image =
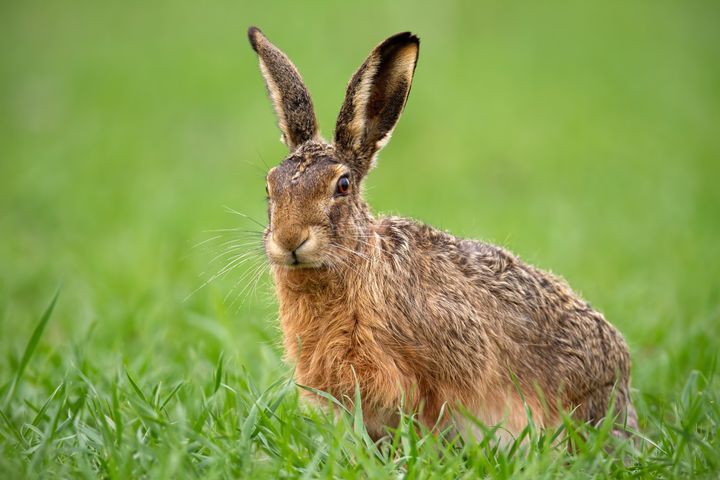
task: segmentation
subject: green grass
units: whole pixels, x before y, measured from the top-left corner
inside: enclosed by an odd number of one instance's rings
[[[712,1],[411,3],[231,2],[4,2],[0,7],[0,477],[70,477],[253,477],[530,478],[567,476],[717,477],[720,473],[720,388],[715,370],[720,342],[720,33],[720,6]],[[267,274],[243,293],[254,270],[239,268],[192,293],[223,266],[223,242],[241,240],[223,228],[255,229],[251,221],[227,212],[225,206],[264,220],[264,171],[285,154],[245,30],[256,24],[295,60],[311,90],[324,134],[329,137],[348,79],[374,44],[394,32],[411,29],[422,38],[421,55],[408,108],[365,187],[374,210],[411,216],[462,235],[503,244],[529,261],[562,275],[627,336],[633,355],[633,392],[643,437],[634,445],[608,438],[607,424],[596,429],[566,422],[559,431],[526,430],[524,443],[497,449],[489,437],[467,445],[418,432],[407,417],[387,443],[371,445],[353,409],[336,418],[299,401],[291,367],[282,363],[275,303]],[[578,452],[571,456],[557,439],[571,436]]]

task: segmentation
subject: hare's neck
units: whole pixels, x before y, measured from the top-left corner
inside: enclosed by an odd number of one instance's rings
[[[350,334],[356,327],[355,306],[358,284],[353,288],[335,273],[328,271],[296,271],[275,272],[275,286],[279,304],[280,321],[283,333],[286,353],[290,361],[301,364],[308,363],[300,361],[299,354],[302,350],[303,356],[311,355],[323,344],[330,331]],[[346,338],[335,338],[338,345],[345,343]]]
[[[301,281],[293,275],[281,275],[275,278],[280,310],[280,323],[282,328],[286,359],[295,365],[297,382],[330,392],[340,398],[346,395],[352,397],[357,375],[365,376],[370,380],[385,381],[385,377],[372,373],[394,364],[384,340],[376,333],[382,330],[380,314],[381,302],[377,297],[380,290],[371,278],[371,270],[352,270],[368,268],[367,264],[359,260],[350,270],[341,276],[330,272],[305,272],[306,277]],[[395,385],[397,381],[388,382]]]

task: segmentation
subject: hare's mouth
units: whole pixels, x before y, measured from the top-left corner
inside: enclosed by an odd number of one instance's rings
[[[325,263],[314,255],[306,255],[296,252],[281,252],[270,250],[266,252],[269,262],[279,268],[291,270],[311,269],[322,268]]]
[[[325,267],[324,263],[316,261],[302,261],[296,258],[289,262],[273,262],[277,265],[283,268],[292,270],[309,269],[319,269]]]
[[[326,265],[323,261],[315,256],[301,255],[296,253],[290,252],[283,253],[278,255],[277,252],[266,252],[269,261],[274,266],[286,269],[313,269],[322,268]]]

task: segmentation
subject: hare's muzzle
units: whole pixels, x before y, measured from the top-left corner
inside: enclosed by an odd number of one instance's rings
[[[278,232],[273,232],[267,237],[266,244],[266,249],[269,259],[274,263],[287,266],[304,268],[315,267],[320,263],[317,258],[318,244],[317,240],[311,229],[305,228],[303,229],[284,229]]]

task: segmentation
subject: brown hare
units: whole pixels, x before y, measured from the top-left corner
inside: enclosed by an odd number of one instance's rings
[[[257,29],[252,26],[247,33],[258,60],[290,156],[267,173],[268,221],[263,240],[274,280],[287,359],[295,364],[298,383],[328,392],[338,398],[353,398],[357,382],[361,391],[365,424],[370,435],[379,439],[397,420],[399,407],[418,414],[419,421],[429,427],[439,424],[475,434],[462,424],[461,410],[466,410],[488,425],[502,424],[505,431],[515,435],[527,425],[526,406],[538,425],[554,426],[562,411],[572,411],[575,418],[594,423],[604,419],[614,401],[618,432],[636,421],[629,393],[630,358],[624,338],[605,318],[571,290],[564,280],[527,264],[503,248],[457,237],[415,221],[397,217],[374,217],[362,196],[362,183],[397,122],[409,94],[419,51],[419,38],[407,31],[390,37],[376,47],[350,80],[331,144],[320,137],[311,98],[295,65]],[[444,404],[446,414],[439,419]]]

